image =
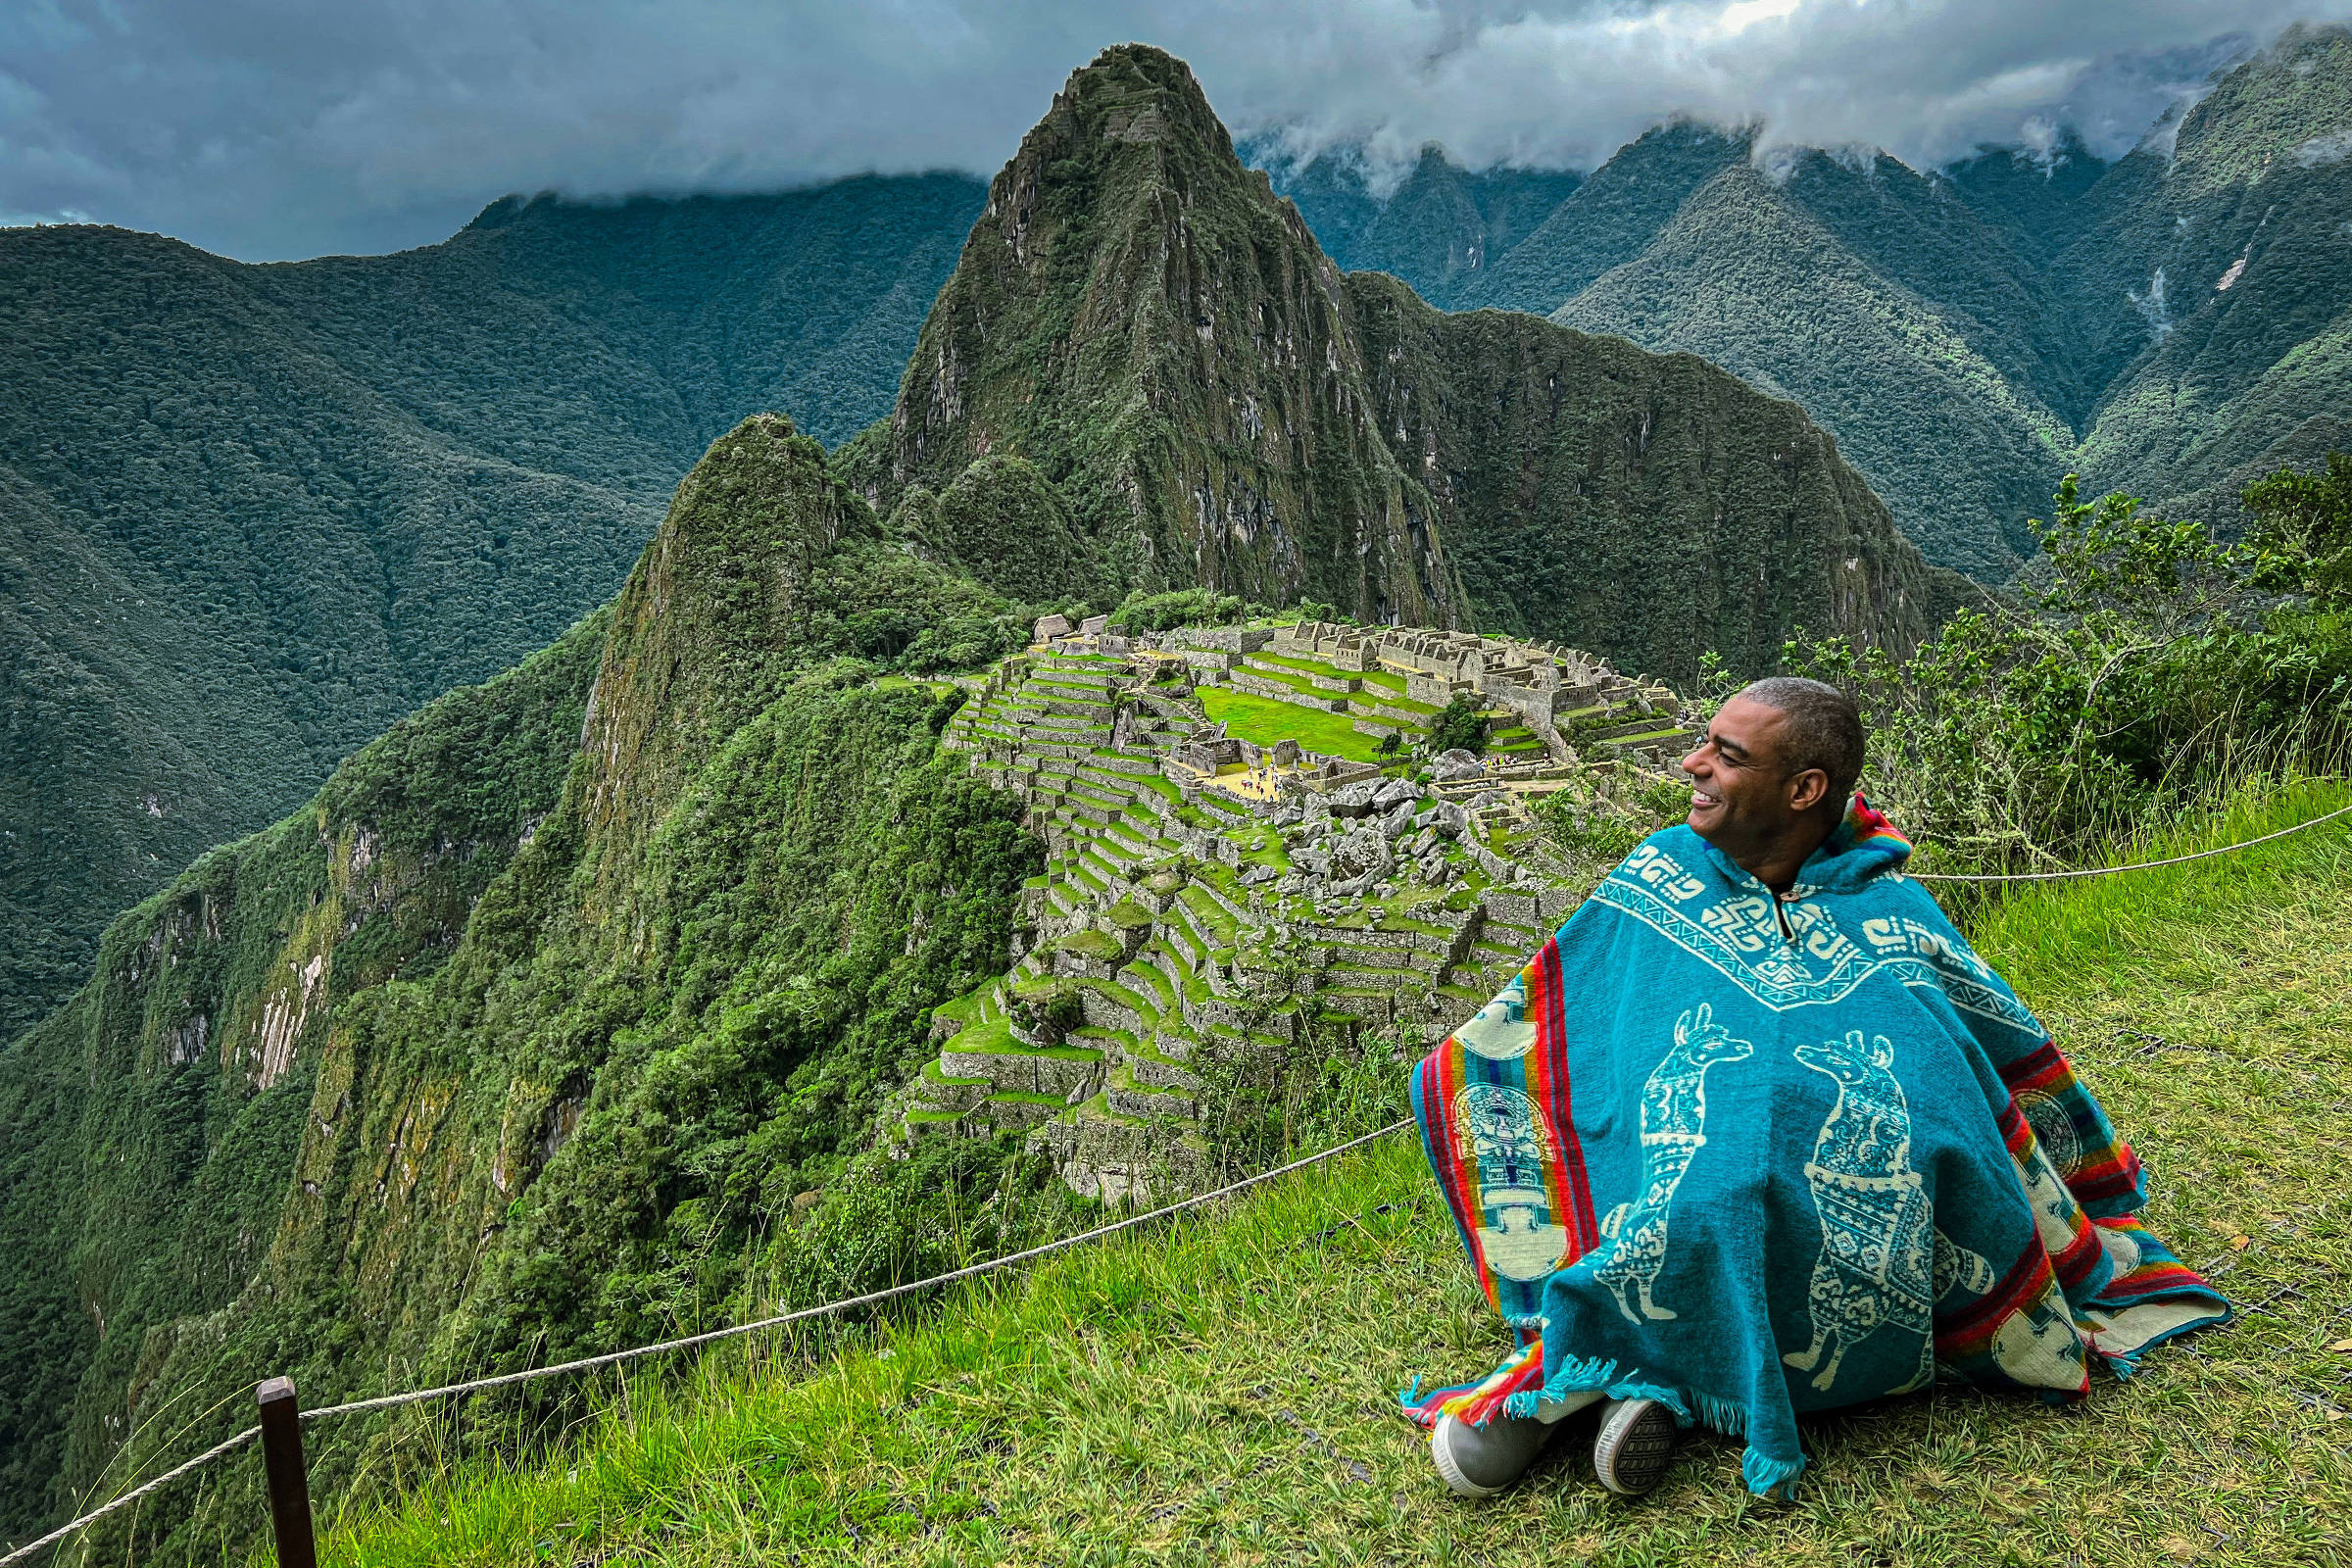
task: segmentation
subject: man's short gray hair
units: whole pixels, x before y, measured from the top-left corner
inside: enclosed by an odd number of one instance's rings
[[[1755,681],[1737,694],[1787,715],[1788,776],[1817,767],[1827,775],[1830,798],[1842,806],[1851,797],[1863,769],[1867,740],[1857,706],[1847,694],[1824,682],[1795,676],[1776,676]]]

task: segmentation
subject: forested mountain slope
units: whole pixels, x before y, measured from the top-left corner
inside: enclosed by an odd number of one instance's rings
[[[1881,153],[1756,147],[1747,133],[1684,122],[1658,127],[1616,153],[1522,236],[1464,271],[1458,199],[1454,248],[1361,250],[1361,238],[1429,206],[1424,171],[1448,172],[1457,190],[1503,173],[1464,174],[1432,153],[1388,206],[1343,178],[1348,157],[1334,152],[1298,168],[1272,159],[1279,188],[1339,236],[1348,263],[1385,269],[1450,307],[1524,310],[1653,349],[1694,352],[1797,401],[1830,431],[1931,561],[1999,580],[2032,549],[2026,526],[2065,471],[2230,526],[2238,488],[2254,474],[2346,444],[2344,311],[2352,307],[2352,257],[2339,230],[2352,165],[2352,33],[2303,26],[2224,76],[2209,95],[2110,168],[2069,134],[2036,151],[1995,149],[1946,169],[1917,172]]]
[[[1379,272],[1341,273],[1262,173],[1246,170],[1188,70],[1164,53],[1120,49],[1076,76],[991,187],[988,207],[921,333],[892,420],[852,448],[851,466],[898,526],[1009,592],[1027,592],[1029,562],[994,559],[956,537],[970,507],[956,492],[980,462],[1026,464],[1052,487],[989,538],[1064,538],[1103,592],[1201,585],[1274,605],[1315,600],[1366,620],[1484,627],[1565,642],[1674,679],[1690,675],[1709,648],[1742,668],[1769,665],[1790,626],[1833,627],[1902,645],[1927,629],[1933,577],[1880,504],[1802,411],[1690,356],[1662,356],[1521,318],[1446,316]]]
[[[1415,165],[1393,189],[1376,196],[1363,158],[1352,149],[1334,149],[1300,163],[1284,157],[1279,143],[1243,142],[1238,147],[1246,163],[1268,169],[1277,192],[1294,201],[1323,249],[1345,270],[1382,270],[1408,280],[1426,301],[1451,310],[1477,294],[1491,266],[1553,215],[1580,185],[1583,175],[1570,170],[1497,168],[1473,172],[1456,165],[1435,144],[1425,147]]]
[[[98,926],[202,848],[289,810],[351,750],[434,695],[511,664],[610,595],[655,524],[669,491],[709,440],[753,411],[787,409],[838,441],[886,412],[908,347],[979,201],[977,181],[944,176],[857,180],[781,196],[619,203],[500,202],[448,243],[392,256],[246,267],[161,237],[96,227],[0,228],[0,1040],[26,1026],[87,971]]]
[[[764,1245],[795,1193],[824,1184],[929,1045],[927,1009],[1004,967],[1013,894],[1040,858],[1011,801],[932,759],[946,711],[931,689],[838,661],[879,612],[940,632],[977,628],[991,656],[1012,639],[995,596],[891,547],[816,443],[762,416],[713,445],[616,601],[512,672],[437,701],[348,760],[310,805],[262,833],[213,852],[109,928],[94,978],[0,1056],[0,1359],[23,1372],[0,1387],[0,1533],[21,1539],[121,1461],[143,1464],[182,1422],[238,1419],[218,1396],[268,1372],[293,1370],[312,1398],[654,1333],[729,1308],[749,1266],[790,1267],[797,1250]],[[160,1535],[242,1537],[260,1510],[241,1468],[224,1490],[152,1520]],[[313,1455],[322,1494],[350,1481],[366,1447],[351,1444]]]
[[[2024,518],[2046,502],[2050,475],[2073,432],[2034,387],[2065,377],[2062,359],[2037,338],[2043,287],[1989,225],[1890,158],[1862,168],[1812,152],[1768,174],[1741,158],[1695,189],[1638,257],[1599,274],[1550,317],[1590,332],[1623,332],[1649,347],[1698,353],[1797,402],[1830,428],[1929,558],[1997,580],[2033,545]]]
[[[2315,465],[2329,448],[2352,448],[2352,240],[2343,226],[2352,206],[2352,32],[2335,27],[2292,31],[2276,49],[2231,73],[2180,122],[2169,167],[2147,146],[2120,163],[2084,199],[2091,219],[2059,267],[2076,284],[2076,315],[2115,340],[2144,345],[2105,390],[2080,450],[2087,478],[2103,486],[2127,486],[2191,514],[2228,519],[2245,482],[2283,464]]]

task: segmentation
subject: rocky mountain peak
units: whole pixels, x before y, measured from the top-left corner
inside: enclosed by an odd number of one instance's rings
[[[1370,417],[1341,274],[1261,172],[1246,170],[1187,68],[1158,50],[1123,46],[1075,74],[991,187],[990,202],[923,330],[891,423],[887,504],[916,482],[945,493],[972,464],[999,454],[1023,457],[1059,488],[1106,590],[1205,585],[1274,604],[1317,598],[1367,615],[1449,621],[1459,614],[1460,593],[1440,548],[1408,522],[1407,482]]]
[[[1706,645],[1768,662],[1792,616],[1901,642],[1922,629],[1917,561],[1861,483],[1797,411],[1768,402],[1718,369],[1614,350],[1543,323],[1448,318],[1379,273],[1342,273],[1261,172],[1247,170],[1184,64],[1154,49],[1118,48],[1074,74],[991,187],[991,199],[926,323],[863,483],[885,514],[918,490],[964,498],[951,553],[1009,592],[1030,593],[1021,540],[990,537],[991,520],[1064,514],[1077,545],[1065,588],[1114,601],[1126,592],[1200,586],[1273,605],[1325,602],[1364,621],[1448,626],[1471,622],[1578,641],[1652,668],[1681,670]],[[1676,178],[1601,189],[1596,214],[1627,230],[1747,154],[1744,139],[1686,125],[1663,130],[1643,157]],[[1024,462],[1002,472],[1053,485],[1061,507],[989,505],[966,474],[1006,456]],[[1669,538],[1704,581],[1660,581],[1653,563]],[[1821,562],[1874,563],[1833,585]],[[1762,600],[1733,584],[1772,584]]]

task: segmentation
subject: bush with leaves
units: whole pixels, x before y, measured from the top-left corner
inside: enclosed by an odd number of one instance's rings
[[[1138,590],[1130,593],[1111,614],[1106,627],[1113,632],[1134,633],[1165,630],[1184,625],[1217,626],[1259,617],[1273,613],[1265,607],[1202,587],[1151,594]]]
[[[2323,470],[2312,474],[2284,468],[2251,484],[2241,498],[2251,521],[2245,542],[2253,557],[2251,574],[2256,586],[2304,595],[2316,611],[2352,610],[2352,456],[2330,450]]]
[[[1488,723],[1483,705],[1477,698],[1466,694],[1456,694],[1431,721],[1426,748],[1432,755],[1458,749],[1476,753],[1485,751],[1488,740]]]
[[[2245,547],[2221,544],[2202,525],[2149,516],[2127,495],[2084,501],[2072,475],[2060,486],[2050,520],[2033,519],[2044,555],[2013,600],[1987,595],[1982,607],[1960,612],[1906,661],[1837,638],[1789,643],[1787,666],[1855,693],[1873,737],[1864,785],[1942,865],[2015,869],[2065,865],[2166,809],[2254,774],[2341,766],[2352,732],[2352,631],[2338,595],[2352,469],[2332,457],[2327,475],[2273,474],[2245,494],[2256,522]]]
[[[1585,781],[1539,797],[1533,807],[1537,820],[1555,848],[1570,860],[1597,868],[1613,865],[1651,834],[1689,815],[1690,789],[1671,776],[1660,777],[1619,760],[1594,770]]]

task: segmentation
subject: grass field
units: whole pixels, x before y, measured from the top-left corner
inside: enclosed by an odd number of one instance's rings
[[[1377,739],[1354,730],[1348,715],[1322,711],[1229,688],[1204,685],[1196,690],[1209,720],[1226,722],[1228,735],[1267,748],[1285,738],[1294,739],[1306,750],[1358,761],[1378,761]]]
[[[1632,1503],[1599,1491],[1571,1434],[1523,1487],[1488,1504],[1450,1499],[1393,1399],[1416,1372],[1450,1381],[1491,1365],[1505,1338],[1475,1293],[1414,1143],[1400,1138],[1278,1183],[1217,1217],[1065,1254],[1024,1277],[965,1292],[808,1373],[713,1358],[670,1394],[636,1385],[563,1461],[515,1473],[460,1465],[421,1485],[397,1514],[343,1522],[324,1551],[335,1564],[1076,1563],[2147,1564],[2264,1565],[2345,1561],[2352,1495],[2352,834],[2337,825],[2201,865],[2038,890],[1978,919],[1978,945],[2036,1007],[2150,1166],[2153,1224],[2234,1298],[2239,1321],[2154,1353],[2141,1375],[2064,1411],[1966,1391],[1936,1390],[1806,1424],[1813,1468],[1794,1506],[1760,1504],[1740,1487],[1738,1444],[1697,1433],[1663,1491]],[[2352,789],[2314,786],[2230,812],[2196,842],[2238,840],[2352,800]]]

